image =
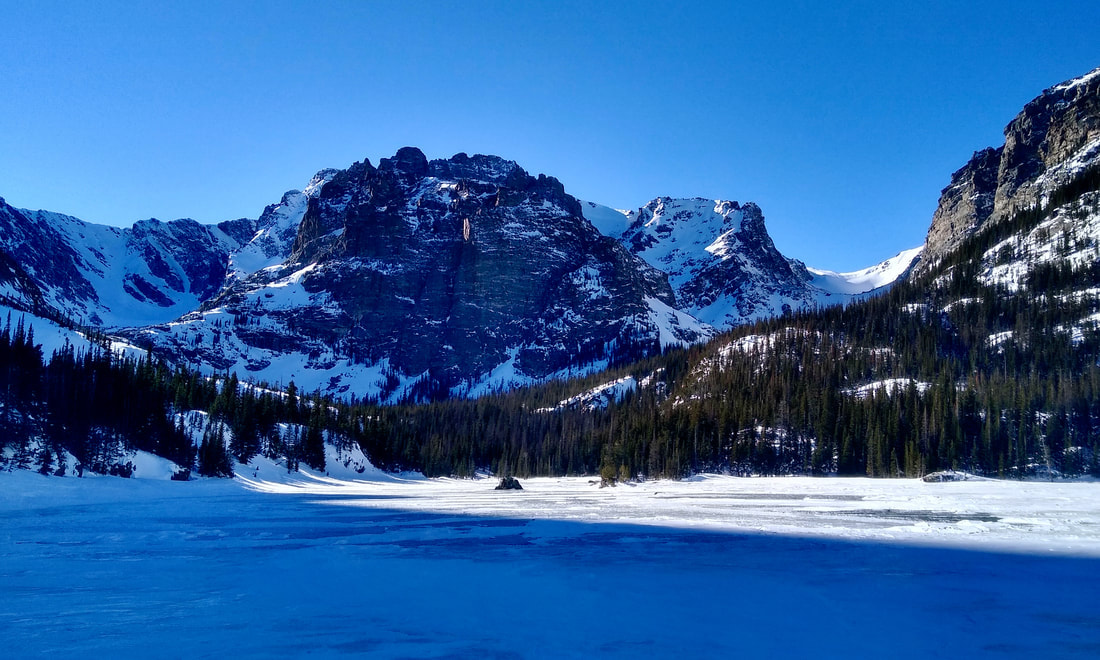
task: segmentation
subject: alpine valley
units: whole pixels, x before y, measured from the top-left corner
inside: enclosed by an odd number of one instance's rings
[[[122,230],[55,213],[14,208],[0,199],[0,301],[9,311],[0,343],[3,462],[63,474],[76,468],[130,473],[138,449],[171,460],[174,473],[228,474],[262,455],[292,468],[300,461],[324,468],[327,444],[364,465],[436,475],[600,473],[605,481],[696,473],[921,475],[949,468],[1013,476],[1100,473],[1100,70],[1047,89],[1006,126],[1004,146],[981,151],[950,177],[924,245],[856,273],[816,270],[778,252],[766,230],[763,210],[751,202],[660,197],[626,212],[575,199],[555,177],[529,174],[516,162],[485,154],[433,160],[409,146],[387,159],[320,171],[301,191],[289,191],[257,217],[208,226],[189,220],[144,220]]]

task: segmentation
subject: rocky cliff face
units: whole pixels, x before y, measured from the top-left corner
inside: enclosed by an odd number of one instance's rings
[[[934,259],[955,249],[964,238],[972,233],[992,216],[994,208],[994,199],[997,191],[998,173],[1003,148],[991,149],[976,152],[968,163],[953,174],[949,186],[943,190],[926,239],[926,257],[923,263],[932,263]]]
[[[1027,104],[1005,129],[1005,144],[1001,147],[977,152],[968,164],[954,174],[948,187],[944,189],[928,234],[927,247],[918,269],[928,268],[981,226],[1011,217],[1015,211],[1041,204],[1049,191],[1072,178],[1074,174],[1100,159],[1100,68],[1086,75],[1052,87]]]
[[[365,161],[331,174],[307,204],[286,262],[231,283],[221,294],[180,324],[142,332],[142,337],[190,360],[249,371],[272,380],[316,381],[322,374],[324,387],[391,394],[410,379],[431,395],[485,385],[527,382],[574,368],[603,365],[612,357],[655,348],[661,343],[696,341],[710,330],[674,309],[675,298],[665,276],[598,232],[583,216],[580,204],[552,177],[530,175],[515,163],[494,156],[459,156],[429,162],[418,149],[406,148],[376,166]],[[289,353],[303,356],[304,368],[284,374],[279,364]]]

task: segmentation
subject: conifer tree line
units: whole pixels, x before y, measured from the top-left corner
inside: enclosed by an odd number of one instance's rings
[[[893,286],[887,293],[844,306],[802,311],[735,329],[703,345],[666,351],[586,377],[481,397],[393,405],[328,399],[285,389],[242,386],[233,373],[211,378],[149,358],[120,357],[103,348],[77,352],[71,346],[45,357],[19,319],[8,319],[0,332],[0,449],[9,466],[61,472],[67,454],[92,471],[127,474],[122,452],[132,448],[153,452],[203,476],[225,476],[257,455],[283,460],[288,467],[325,468],[325,443],[360,446],[378,468],[468,477],[478,472],[515,475],[599,475],[608,480],[644,477],[679,478],[703,470],[745,475],[814,474],[916,476],[950,468],[1009,478],[1057,471],[1068,476],[1100,473],[1100,332],[1090,319],[1100,312],[1100,247],[1091,236],[1075,234],[1073,223],[1048,223],[1055,214],[1070,219],[1100,214],[1100,168],[1093,167],[1052,193],[1044,207],[1025,209],[974,234],[938,264]],[[575,394],[627,375],[650,382],[603,406],[558,406]],[[997,247],[993,264],[1029,262],[1029,272],[1019,286],[989,282],[983,255]],[[1040,264],[1024,237],[1036,232],[1056,247],[1058,257]],[[425,397],[420,388],[409,391],[410,399]]]
[[[146,451],[167,458],[180,466],[179,478],[188,478],[193,471],[204,476],[232,476],[234,465],[246,463],[259,454],[284,461],[290,471],[302,464],[324,471],[326,428],[336,428],[332,408],[317,396],[301,399],[293,384],[281,392],[241,386],[235,375],[208,378],[187,369],[174,369],[154,357],[125,357],[111,352],[105,345],[79,351],[67,344],[47,359],[22,320],[9,317],[0,330],[0,458],[0,467],[36,469],[44,474],[88,471],[129,477],[134,467],[125,457],[132,450]],[[202,428],[201,440],[193,440],[188,428]],[[331,443],[349,442],[330,436]],[[66,463],[67,455],[77,464]]]

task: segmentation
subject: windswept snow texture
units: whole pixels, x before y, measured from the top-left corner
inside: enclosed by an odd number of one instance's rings
[[[406,480],[390,477],[345,483],[320,476],[242,489],[239,482],[48,478],[28,472],[0,474],[0,625],[4,658],[57,657],[78,650],[89,657],[221,657],[524,658],[865,657],[926,658],[932,657],[1095,658],[1100,647],[1096,594],[1100,592],[1098,484],[1024,484],[986,481],[932,484],[916,481],[704,478],[599,489],[582,479],[524,481],[524,491],[493,492],[494,481]]]
[[[923,250],[924,245],[903,251],[897,255],[874,266],[853,272],[841,273],[807,267],[807,269],[813,276],[811,282],[815,287],[834,294],[853,295],[869,292],[894,283],[908,271]]]
[[[626,211],[612,208],[596,203],[588,201],[581,201],[581,206],[584,217],[595,226],[600,233],[611,238],[619,239],[634,221],[637,215],[635,211]]]

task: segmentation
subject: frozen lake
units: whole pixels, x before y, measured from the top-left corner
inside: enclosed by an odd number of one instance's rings
[[[0,475],[0,634],[6,659],[80,653],[95,657],[328,657],[530,658],[545,657],[1099,657],[1100,646],[1100,484],[973,482],[951,484],[855,479],[736,479],[717,477],[599,489],[582,479],[525,480],[523,492],[492,492],[494,481],[404,480],[381,477],[363,483],[303,479],[300,483],[166,482],[143,480],[49,478],[17,473]]]

